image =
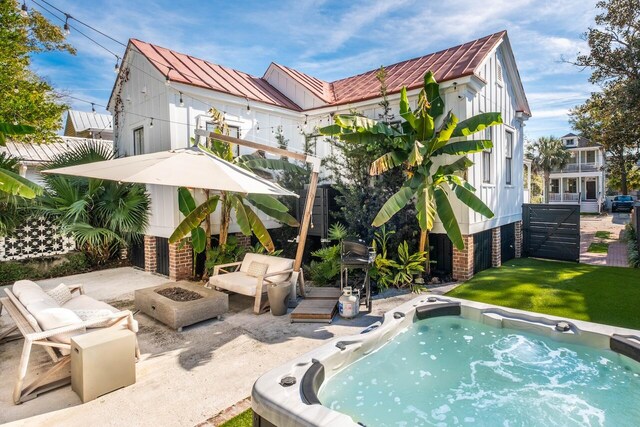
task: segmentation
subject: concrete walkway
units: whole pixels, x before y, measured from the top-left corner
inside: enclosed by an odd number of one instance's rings
[[[140,324],[139,340],[143,358],[137,363],[137,383],[84,404],[69,387],[64,387],[17,406],[12,403],[12,391],[22,348],[21,340],[0,345],[0,422],[18,426],[45,426],[62,425],[66,427],[91,425],[110,426],[195,426],[247,397],[255,380],[266,371],[314,348],[331,338],[358,333],[365,327],[381,319],[383,313],[417,296],[405,291],[392,290],[373,300],[373,313],[361,315],[353,320],[335,319],[331,325],[290,323],[288,316],[277,317],[267,314],[256,316],[251,312],[252,299],[237,295],[230,297],[230,311],[222,321],[210,321],[186,328],[180,334],[139,313],[135,315]],[[121,268],[45,281],[49,287],[61,283],[84,283],[87,294],[110,302],[122,309],[133,308],[131,299],[133,290],[166,282],[167,279],[129,268]],[[49,361],[44,351],[37,348],[32,355],[31,375],[36,375]],[[434,286],[433,293],[447,292],[453,285]],[[0,319],[0,330],[12,321],[4,314]]]
[[[595,265],[605,265],[623,267],[628,267],[627,258],[626,245],[618,240],[630,218],[629,213],[615,213],[602,216],[581,216],[580,263]],[[596,239],[594,234],[598,231],[610,231],[612,238],[608,240],[609,244],[608,253],[596,253],[588,252],[589,247]]]

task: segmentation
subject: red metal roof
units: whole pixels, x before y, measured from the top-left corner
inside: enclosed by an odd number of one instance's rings
[[[183,83],[237,96],[289,109],[300,111],[300,107],[264,80],[246,73],[215,64],[158,46],[135,39],[129,41],[164,75],[174,82]]]
[[[131,43],[164,75],[172,81],[188,84],[238,96],[298,111],[302,109],[265,80],[233,69],[215,64],[132,38]],[[491,35],[431,54],[386,66],[388,93],[398,93],[404,85],[409,89],[422,87],[424,74],[429,70],[433,72],[438,83],[474,74],[486,56],[506,36],[506,30]],[[332,82],[326,82],[286,66],[272,63],[328,105],[339,105],[352,103],[379,97],[380,84],[376,78],[377,69]]]
[[[474,74],[477,68],[488,54],[505,35],[507,31],[503,31],[460,45],[437,52],[384,67],[387,74],[386,82],[388,87],[388,93],[398,93],[404,85],[409,89],[422,87],[424,74],[430,70],[434,73],[436,81],[443,82]],[[380,84],[376,78],[377,69],[359,75],[335,81],[331,83],[332,88],[335,95],[334,105],[350,103],[378,97],[380,88]]]

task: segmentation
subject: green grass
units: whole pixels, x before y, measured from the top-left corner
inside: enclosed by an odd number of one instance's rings
[[[587,252],[596,253],[607,253],[608,251],[609,244],[605,242],[594,242],[589,245]]]
[[[247,410],[239,414],[233,418],[223,423],[220,427],[251,427],[253,420],[253,414],[252,409],[247,409]]]
[[[598,266],[582,264],[524,258],[507,261],[502,267],[485,270],[447,294],[450,296],[558,316],[619,326],[640,329],[640,270],[628,268]]]
[[[612,232],[606,231],[596,231],[595,236],[597,238],[606,239],[610,239],[611,233]]]

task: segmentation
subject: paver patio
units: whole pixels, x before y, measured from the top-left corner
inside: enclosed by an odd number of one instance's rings
[[[249,395],[254,381],[264,372],[320,345],[327,339],[359,332],[362,328],[378,320],[383,313],[405,301],[414,298],[415,294],[398,291],[387,291],[384,298],[374,300],[373,312],[350,321],[336,318],[331,325],[290,323],[288,316],[277,317],[267,314],[256,316],[251,311],[252,299],[234,294],[230,299],[230,312],[224,316],[223,321],[209,321],[186,328],[180,334],[142,314],[136,314],[140,327],[139,338],[142,356],[137,365],[137,381],[134,385],[103,396],[84,405],[70,387],[64,387],[17,406],[12,403],[11,394],[22,345],[21,340],[0,345],[0,423],[29,426],[46,425],[84,426],[89,425],[115,425],[156,426],[160,425],[193,426],[206,420]],[[133,308],[133,290],[163,283],[168,279],[129,268],[121,268],[40,282],[46,285],[53,286],[59,283],[83,283],[87,294],[112,303],[120,308]],[[34,370],[48,362],[45,352],[39,349],[34,354]],[[453,285],[443,285],[433,289],[433,293],[443,293],[451,289]],[[0,328],[11,321],[5,313],[0,319]]]
[[[607,253],[598,253],[586,252],[595,239],[595,233],[598,231],[609,231],[614,238],[620,234],[630,219],[630,214],[617,212],[602,216],[582,216],[580,220],[581,224],[580,259],[580,263],[595,265],[604,265],[624,267],[628,266],[626,258],[626,245],[619,242],[610,244],[609,249],[609,253],[614,252],[610,257]]]

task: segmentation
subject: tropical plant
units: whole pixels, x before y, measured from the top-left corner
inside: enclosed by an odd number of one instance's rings
[[[532,167],[534,172],[543,175],[544,195],[545,204],[549,202],[549,196],[550,176],[551,170],[560,169],[565,166],[568,161],[570,156],[569,152],[565,149],[562,141],[557,138],[551,136],[549,137],[541,137],[527,145],[526,150],[526,157],[532,161]]]
[[[42,188],[29,180],[19,175],[19,164],[18,159],[12,157],[5,153],[0,153],[0,237],[9,233],[27,216],[27,210],[24,205],[24,199],[32,199],[42,193]],[[29,134],[33,132],[34,128],[24,125],[16,125],[5,123],[0,123],[0,145],[5,145],[5,135]]]
[[[225,245],[217,245],[207,250],[205,264],[205,269],[207,277],[211,275],[215,266],[218,265],[230,263],[240,260],[247,251],[244,247],[239,245],[236,236],[229,236]]]
[[[629,267],[636,268],[640,268],[640,244],[639,246],[636,230],[632,224],[628,223],[625,227],[624,234],[624,239],[627,245],[627,251],[628,263]]]
[[[122,247],[140,239],[148,224],[150,199],[143,185],[133,184],[125,184],[109,181],[51,174],[46,174],[44,178],[46,186],[44,193],[39,199],[38,211],[60,223],[62,232],[71,233],[80,249],[87,253],[93,263],[103,264]],[[76,146],[64,154],[55,157],[47,167],[56,168],[111,159],[113,155],[112,148],[95,142],[85,144]]]
[[[393,283],[394,277],[392,260],[388,258],[388,245],[390,237],[395,234],[395,231],[388,231],[385,224],[376,231],[372,246],[376,254],[374,262],[369,272],[372,279],[376,281],[379,289],[386,289]]]
[[[395,269],[395,276],[393,282],[396,287],[401,288],[409,286],[413,291],[417,291],[419,288],[414,283],[414,278],[415,276],[425,272],[425,268],[427,261],[427,251],[419,251],[411,253],[410,254],[407,242],[405,241],[398,246],[398,261],[393,263],[392,267]]]
[[[424,86],[418,96],[417,108],[412,110],[409,104],[406,87],[402,88],[399,109],[404,122],[398,127],[381,121],[353,115],[334,115],[335,124],[321,129],[321,133],[335,137],[347,142],[367,140],[374,144],[381,140],[391,141],[393,149],[379,157],[371,164],[370,175],[379,175],[397,167],[402,167],[406,178],[401,188],[385,202],[374,219],[372,225],[378,227],[384,224],[411,202],[415,204],[421,235],[419,252],[424,252],[428,245],[428,233],[432,230],[437,213],[447,234],[456,248],[463,249],[464,244],[458,223],[451,205],[450,199],[452,195],[466,205],[489,218],[493,217],[493,213],[475,194],[475,189],[463,177],[464,173],[474,163],[465,155],[492,148],[493,144],[488,140],[467,140],[463,138],[502,122],[501,113],[483,113],[460,122],[450,110],[443,119],[440,126],[435,125],[444,112],[444,102],[440,95],[439,86],[434,77],[430,71],[424,75]],[[441,157],[436,165],[436,158],[445,154],[463,157],[446,164],[447,158]]]
[[[254,208],[287,225],[296,227],[300,224],[288,212],[288,208],[276,198],[270,195],[254,194],[244,194],[225,191],[220,191],[220,195],[209,196],[209,191],[205,190],[205,202],[198,206],[193,208],[172,234],[169,240],[172,244],[180,241],[205,222],[204,234],[207,238],[206,249],[211,248],[208,222],[211,214],[220,206],[220,216],[219,245],[223,246],[227,243],[232,211],[242,233],[247,236],[255,235],[268,252],[273,252],[275,248],[273,241],[265,225],[255,212]],[[256,154],[234,157],[231,143],[213,138],[208,138],[207,146],[200,146],[201,149],[226,161],[231,162],[247,170],[264,175],[276,170],[299,171],[300,167],[282,159],[267,159]],[[213,108],[209,110],[215,125],[214,133],[228,135],[229,129],[224,118],[224,114]]]
[[[334,282],[338,276],[340,271],[341,245],[342,241],[347,237],[347,230],[341,223],[335,223],[329,228],[328,235],[328,239],[332,242],[336,243],[326,246],[311,253],[312,256],[319,259],[319,261],[315,260],[311,261],[309,269],[309,277],[316,285],[325,285]]]

